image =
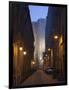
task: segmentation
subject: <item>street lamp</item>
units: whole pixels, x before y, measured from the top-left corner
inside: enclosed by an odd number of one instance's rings
[[[35,63],[33,60],[32,62],[33,66]]]
[[[28,53],[25,51],[22,53],[25,55]]]
[[[19,47],[19,50],[22,51],[23,49],[23,47]]]
[[[57,40],[58,38],[57,34],[56,36],[55,34],[54,39]]]
[[[40,57],[40,60],[42,60],[42,57]]]
[[[48,47],[48,51],[51,51],[50,47],[49,49]]]

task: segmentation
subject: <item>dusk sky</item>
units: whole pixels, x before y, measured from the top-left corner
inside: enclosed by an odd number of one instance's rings
[[[29,8],[31,17],[31,21],[36,21],[41,18],[46,18],[48,10],[48,6],[41,6],[33,5],[29,5]]]

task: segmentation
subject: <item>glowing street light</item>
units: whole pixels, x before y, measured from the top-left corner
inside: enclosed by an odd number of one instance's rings
[[[28,53],[25,51],[22,53],[25,55]]]
[[[33,66],[35,63],[33,60],[32,62]]]
[[[56,36],[55,34],[54,39],[56,39],[57,41],[58,37],[57,34]]]
[[[42,57],[40,57],[40,60],[42,60]]]
[[[23,49],[23,47],[19,47],[19,50],[22,51]]]
[[[48,48],[48,52],[49,51],[52,49]]]

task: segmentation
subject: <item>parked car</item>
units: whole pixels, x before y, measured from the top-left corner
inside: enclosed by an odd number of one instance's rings
[[[45,73],[50,74],[52,74],[56,72],[56,69],[51,67],[48,67],[45,71],[44,69]]]

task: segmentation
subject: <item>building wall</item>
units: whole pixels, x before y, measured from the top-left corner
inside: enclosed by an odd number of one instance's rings
[[[38,60],[38,39],[37,41],[38,37],[38,32],[37,34],[38,30],[38,26],[36,22],[32,22],[32,24],[34,35],[34,59],[37,60]]]
[[[13,39],[12,37],[13,41],[12,43],[13,45],[13,87],[21,85],[19,84],[24,81],[31,73],[31,62],[33,58],[34,52],[34,39],[32,27],[30,16],[28,6],[25,4],[21,2],[22,3],[16,2],[10,2],[10,27],[11,27],[10,29],[13,34]],[[25,56],[23,53],[25,50],[27,53]],[[20,51],[20,49],[18,48],[22,47],[24,49]]]
[[[65,66],[65,63],[64,58],[65,60],[64,56],[65,58],[65,41],[66,37],[65,39],[66,29],[66,6],[62,7],[63,6],[51,7],[50,5],[48,12],[47,21],[46,25],[45,38],[46,42],[45,40],[46,44],[46,52],[48,52],[48,48],[51,48],[53,51],[53,60],[52,58],[53,62],[53,68],[54,66],[59,73],[60,73],[59,77],[62,76],[64,77],[65,69],[64,70]],[[54,38],[55,35],[58,35],[59,38],[56,40]],[[61,43],[63,44],[60,44]]]
[[[34,58],[39,60],[38,61],[40,64],[40,57],[42,60],[43,56],[43,52],[45,52],[45,26],[46,22],[45,19],[40,19],[36,22],[32,22],[33,29],[34,33],[35,41],[35,45]]]

